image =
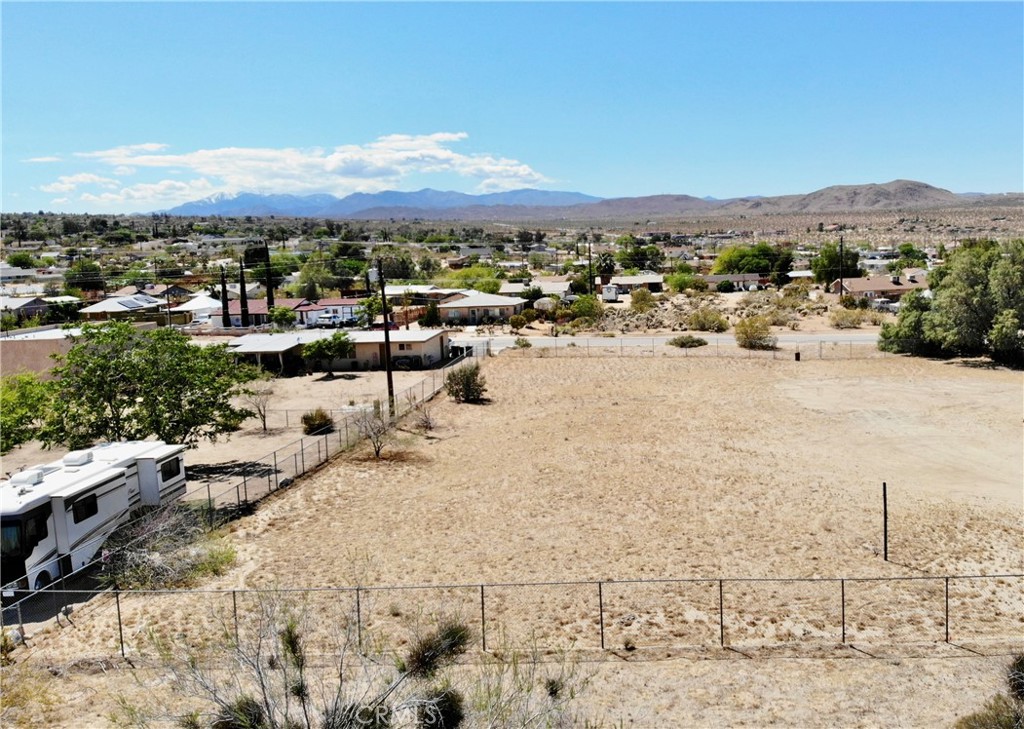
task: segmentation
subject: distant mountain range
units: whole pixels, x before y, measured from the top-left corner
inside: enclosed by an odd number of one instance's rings
[[[244,193],[229,195],[220,194],[160,212],[180,216],[256,216],[344,218],[370,220],[403,219],[480,221],[504,221],[607,220],[629,218],[659,219],[676,217],[847,212],[962,207],[999,204],[1008,205],[1024,203],[1024,195],[1015,192],[1000,195],[958,194],[920,182],[897,180],[882,184],[832,186],[811,193],[770,197],[754,196],[721,200],[708,197],[700,198],[687,195],[666,195],[604,199],[579,193],[525,189],[481,195],[426,189],[413,192],[387,191],[372,194],[357,193],[341,198],[323,194],[305,196]]]

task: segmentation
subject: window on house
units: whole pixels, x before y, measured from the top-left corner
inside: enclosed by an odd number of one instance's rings
[[[401,343],[398,346],[399,351],[406,351],[411,350],[411,344]]]
[[[96,494],[92,494],[74,503],[72,507],[73,517],[74,523],[79,523],[97,514],[98,512],[98,504]]]

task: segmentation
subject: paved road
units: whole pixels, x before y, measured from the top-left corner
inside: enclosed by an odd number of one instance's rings
[[[677,334],[648,336],[626,335],[611,337],[529,337],[532,347],[563,348],[572,343],[579,347],[641,347],[662,346]],[[864,345],[877,343],[878,332],[851,331],[830,333],[786,332],[777,335],[779,345],[789,348],[797,346],[809,349],[815,347],[820,343],[831,345],[842,344]],[[472,332],[464,332],[451,336],[452,343],[458,346],[484,345],[489,342],[491,351],[495,353],[514,346],[516,337],[510,335],[482,336]],[[691,332],[695,335],[707,340],[710,345],[722,347],[735,345],[733,334],[712,334],[701,332]]]

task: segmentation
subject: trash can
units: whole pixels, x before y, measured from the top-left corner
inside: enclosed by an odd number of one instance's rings
[[[795,361],[798,362],[800,361],[800,352],[798,351],[796,352],[795,353]]]

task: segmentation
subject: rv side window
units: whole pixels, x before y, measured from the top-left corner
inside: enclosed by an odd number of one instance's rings
[[[178,476],[181,472],[180,459],[175,458],[161,464],[161,480],[165,482]]]
[[[48,536],[47,523],[47,514],[38,514],[26,520],[25,533],[27,546],[33,547]]]
[[[74,523],[79,523],[97,514],[98,508],[97,498],[94,493],[74,503],[72,507]]]

